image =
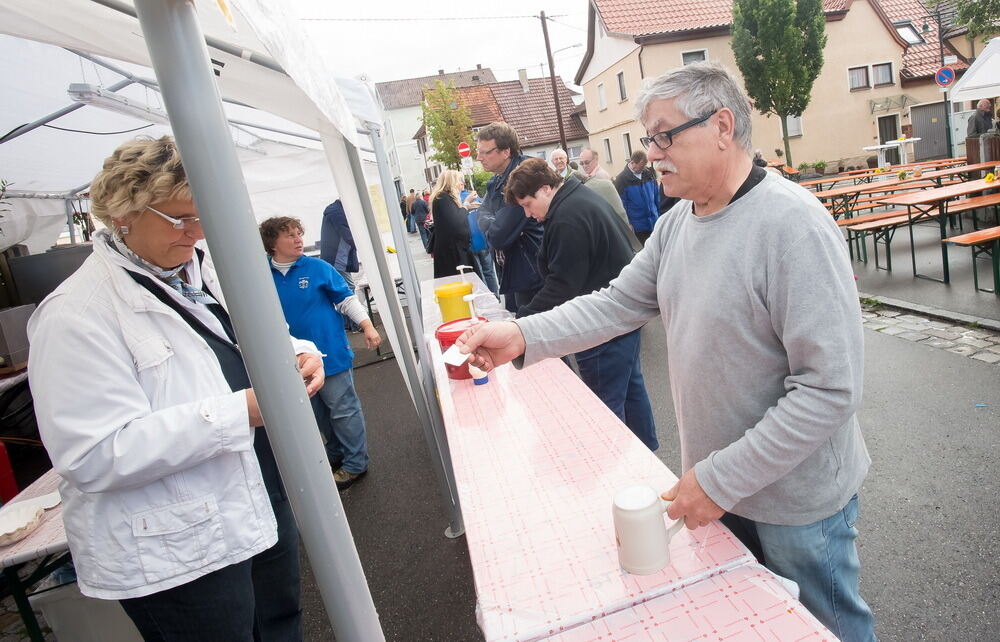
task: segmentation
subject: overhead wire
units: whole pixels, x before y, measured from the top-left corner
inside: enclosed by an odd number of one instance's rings
[[[113,135],[134,132],[154,126],[157,123],[149,123],[149,124],[131,129],[107,132],[101,132],[91,131],[60,127],[49,124],[44,124],[41,126],[67,132],[96,135]]]

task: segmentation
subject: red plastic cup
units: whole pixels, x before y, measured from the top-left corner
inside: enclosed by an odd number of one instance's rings
[[[463,318],[454,320],[440,325],[435,332],[435,337],[438,342],[442,352],[451,347],[463,333],[473,325],[473,320],[470,318]],[[459,366],[445,365],[449,379],[455,380],[470,379],[471,375],[468,370],[467,364],[463,364]],[[482,317],[478,317],[480,323],[488,321]]]

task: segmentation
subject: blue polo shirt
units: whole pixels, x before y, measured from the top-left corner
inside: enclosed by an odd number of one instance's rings
[[[323,360],[325,375],[330,376],[351,368],[354,355],[350,348],[344,326],[344,319],[334,306],[353,294],[344,280],[327,262],[317,258],[303,256],[298,259],[284,275],[268,261],[290,333],[295,337],[312,341],[325,356]]]

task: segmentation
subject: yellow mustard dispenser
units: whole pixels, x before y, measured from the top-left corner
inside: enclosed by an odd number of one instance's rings
[[[474,292],[472,282],[461,281],[442,285],[435,288],[435,299],[439,306],[443,324],[458,319],[472,317],[469,303],[462,298]]]

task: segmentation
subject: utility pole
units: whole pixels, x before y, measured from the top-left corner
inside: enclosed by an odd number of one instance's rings
[[[540,17],[545,45],[549,68],[552,90],[559,130],[561,148],[568,153],[568,148],[565,134],[557,85],[556,77],[554,71],[554,65],[547,28],[545,12],[541,10]]]

